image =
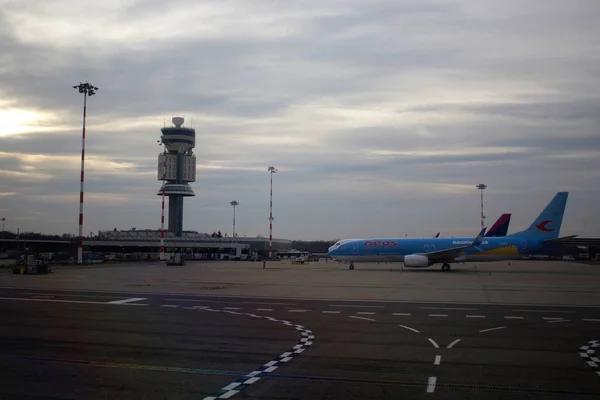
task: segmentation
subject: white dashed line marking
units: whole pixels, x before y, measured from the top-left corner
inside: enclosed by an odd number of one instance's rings
[[[364,320],[371,321],[375,321],[375,319],[363,317],[357,316],[348,316],[351,318]]]
[[[508,327],[506,326],[499,326],[501,327],[497,327],[485,329],[478,331],[481,333],[497,330],[504,329]]]
[[[524,317],[520,316],[504,316],[504,319],[524,319]]]
[[[265,311],[269,312],[274,310],[273,309],[267,308],[257,308],[256,311]]]
[[[180,306],[176,305],[167,304],[165,305],[161,305],[161,307],[170,308],[176,308]]]
[[[301,313],[306,312],[309,310],[299,309],[291,309],[287,311],[290,312],[297,312]]]
[[[287,326],[292,327],[301,333],[302,337],[290,350],[281,354],[276,358],[264,364],[255,370],[247,374],[233,382],[223,387],[213,394],[202,398],[204,400],[227,399],[242,391],[246,388],[280,367],[291,360],[296,356],[302,353],[310,346],[314,343],[315,337],[314,332],[301,325],[298,325],[286,320],[281,320],[270,317],[232,311],[217,310],[208,308],[203,311],[220,312],[259,318],[281,323]]]
[[[560,320],[551,320],[546,322],[549,323],[555,323],[564,322],[568,322],[568,320],[562,319]]]
[[[373,315],[376,313],[374,312],[357,312],[358,315]]]
[[[411,313],[392,313],[393,316],[411,316]]]
[[[430,314],[427,316],[432,317],[448,317],[448,315],[446,314]]]
[[[557,317],[558,318],[552,317],[543,317],[543,319],[548,321],[559,320],[564,320],[563,318]]]
[[[434,365],[440,365],[441,361],[441,355],[436,355],[434,361]]]
[[[460,339],[461,338],[457,339],[450,343],[447,347],[449,349],[453,347],[462,340]]]
[[[544,313],[576,313],[576,311],[562,310],[529,310],[521,309],[518,309],[514,310],[511,311],[515,312],[525,312]]]
[[[384,306],[378,306],[360,305],[343,305],[335,304],[331,304],[327,306],[330,307],[344,307],[363,308],[384,308]]]
[[[398,326],[408,330],[412,331],[416,333],[420,333],[421,332],[416,329],[403,325],[400,325]]]
[[[439,348],[439,346],[436,341],[430,338],[428,338],[428,340],[434,347],[435,348]]]
[[[330,311],[326,310],[321,312],[324,314],[338,314],[341,312],[339,311]]]
[[[433,393],[435,390],[437,378],[433,376],[431,377],[429,377],[427,387],[426,393]]]
[[[466,318],[486,318],[486,316],[484,315],[466,315]]]
[[[126,299],[118,300],[107,302],[107,304],[126,304],[139,301],[146,300],[148,299],[146,298],[130,298]]]
[[[225,307],[222,309],[227,310],[238,310],[241,308],[239,307]]]

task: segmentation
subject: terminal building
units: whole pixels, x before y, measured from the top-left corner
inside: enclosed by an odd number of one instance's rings
[[[225,256],[246,258],[254,254],[265,258],[268,254],[268,239],[260,237],[238,237],[234,238],[224,237],[215,237],[211,234],[192,231],[183,231],[179,237],[172,232],[167,232],[165,236],[165,247],[167,252],[180,253],[191,255],[197,259],[210,259],[221,258]],[[151,254],[153,258],[158,258],[160,243],[160,230],[132,230],[122,231],[115,230],[111,231],[99,231],[97,236],[84,239],[84,250],[94,252],[138,253]],[[292,246],[292,240],[273,238],[273,246],[274,250],[290,250]]]

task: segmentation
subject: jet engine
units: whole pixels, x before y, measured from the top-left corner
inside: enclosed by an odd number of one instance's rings
[[[407,267],[417,268],[418,267],[429,267],[431,264],[427,256],[421,255],[408,255],[404,257],[404,265]]]

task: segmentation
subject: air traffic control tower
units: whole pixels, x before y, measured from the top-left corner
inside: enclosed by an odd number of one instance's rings
[[[164,152],[158,156],[158,180],[165,180],[164,193],[169,198],[168,215],[168,232],[172,232],[177,237],[181,236],[183,231],[183,199],[187,196],[196,196],[189,183],[196,180],[196,158],[192,150],[195,146],[195,129],[183,127],[184,117],[172,117],[173,126],[161,128],[161,141],[164,146]],[[157,194],[162,195],[162,186]]]

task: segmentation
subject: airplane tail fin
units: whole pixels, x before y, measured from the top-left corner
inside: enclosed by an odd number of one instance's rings
[[[520,232],[509,235],[533,239],[545,240],[558,238],[560,231],[568,196],[568,192],[558,192],[546,207],[530,226],[527,229]]]
[[[503,237],[507,235],[508,230],[511,218],[511,214],[502,214],[498,220],[494,224],[487,232],[484,237]]]

